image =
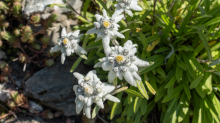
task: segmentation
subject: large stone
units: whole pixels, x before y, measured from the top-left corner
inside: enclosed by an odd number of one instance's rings
[[[28,18],[29,18],[31,14],[37,13],[41,13],[41,17],[44,19],[45,19],[50,16],[50,13],[55,10],[56,11],[60,13],[60,14],[63,13],[72,11],[72,10],[65,8],[61,8],[57,6],[55,6],[48,8],[47,6],[51,4],[64,4],[63,0],[23,0],[24,6],[23,4],[22,12],[23,10],[23,15]],[[72,6],[76,11],[80,13],[80,10],[82,5],[82,1],[80,0],[67,0]]]
[[[76,115],[75,106],[75,95],[73,89],[73,85],[78,84],[76,79],[70,71],[71,67],[75,61],[77,59],[67,59],[63,65],[59,61],[53,66],[49,68],[45,68],[39,71],[26,81],[25,86],[25,95],[31,98],[38,100],[43,104],[50,107],[58,110],[63,111],[64,115],[68,116],[75,115]],[[78,72],[85,75],[91,68],[81,63],[80,63],[78,67],[76,68],[75,72]]]

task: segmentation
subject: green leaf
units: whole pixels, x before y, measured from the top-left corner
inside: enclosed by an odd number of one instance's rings
[[[168,112],[172,111],[170,110],[173,109],[173,107],[177,101],[178,99],[178,97],[174,97],[176,98],[173,98],[171,102],[170,101],[167,111]]]
[[[141,94],[147,99],[149,99],[149,97],[143,84],[142,81],[138,80],[136,80],[137,86]]]
[[[125,29],[121,31],[120,32],[120,33],[124,33],[128,31],[130,31],[130,29]]]
[[[80,55],[80,57],[86,60],[87,60],[87,56],[83,55]]]
[[[70,72],[72,72],[77,68],[80,63],[82,59],[83,58],[79,57],[72,66]]]
[[[134,113],[138,113],[137,112],[141,104],[142,100],[142,98],[137,97],[135,98],[134,107]]]
[[[143,96],[139,93],[131,89],[129,89],[125,90],[126,93],[131,95],[132,96],[139,97],[143,98]]]
[[[169,101],[175,97],[175,96],[179,95],[179,94],[182,90],[183,89],[183,85],[182,84],[180,85],[175,88],[174,89],[171,95],[172,96],[165,96],[165,97],[162,101],[162,103],[164,103]]]
[[[147,112],[146,111],[148,106],[147,103],[147,99],[143,98],[142,101],[140,108],[142,116],[143,115]]]
[[[92,119],[95,118],[95,117],[97,114],[100,108],[97,104],[93,110],[92,115]]]
[[[154,53],[160,53],[171,49],[167,47],[163,47],[159,49]]]
[[[176,79],[179,83],[182,79],[183,73],[183,69],[178,66],[176,68]]]
[[[208,41],[205,36],[201,31],[198,31],[198,34],[207,52],[209,60],[212,60],[211,50],[209,46]]]
[[[186,97],[185,93],[182,93],[180,100],[179,99],[180,110],[178,114],[178,122],[182,122],[182,121],[186,115],[189,110],[189,101]]]
[[[141,31],[140,33],[140,40],[141,40],[145,50],[146,49],[147,49],[148,44],[147,40],[145,36]]]
[[[175,84],[176,79],[176,75],[174,75],[166,85],[165,88],[168,88]]]
[[[216,59],[209,64],[209,67],[216,65],[220,63],[220,58],[218,58]]]
[[[220,22],[220,17],[217,17],[205,23],[204,25],[207,26],[213,25]]]
[[[177,60],[179,61],[176,61],[178,66],[185,70],[186,70],[186,66],[184,62],[181,60]]]
[[[120,103],[118,103],[114,102],[110,115],[110,119],[114,119],[113,118],[118,110],[118,107]],[[117,98],[121,99],[123,92],[121,92],[117,94]]]
[[[86,14],[90,4],[91,0],[86,0],[83,4],[83,9],[84,15],[86,18]]]
[[[155,71],[164,77],[166,77],[166,73],[164,71],[161,67],[157,67],[156,69],[157,70]]]
[[[209,31],[204,27],[206,26],[203,25],[188,25],[190,26],[186,26],[197,30],[199,30],[203,31],[203,30],[207,32]]]
[[[164,90],[164,86],[166,85],[162,85],[158,90],[156,95],[155,98],[155,102],[159,101],[163,96],[165,94],[166,90],[165,88]]]
[[[190,89],[191,89],[195,88],[202,79],[204,75],[202,74],[200,75],[199,75],[192,81],[190,85]]]

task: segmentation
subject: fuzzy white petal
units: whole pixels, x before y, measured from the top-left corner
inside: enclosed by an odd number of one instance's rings
[[[133,17],[133,15],[132,11],[128,10],[125,10],[129,16]]]
[[[117,76],[121,81],[123,78],[123,76],[122,71],[117,71],[116,77]]]
[[[124,35],[120,33],[116,30],[113,31],[113,32],[115,36],[120,37],[118,38],[123,38],[124,40],[125,36]]]
[[[88,99],[86,103],[87,106],[91,106],[93,102],[92,98],[90,97],[88,97]]]
[[[95,64],[94,67],[94,68],[101,67],[102,67],[103,62],[99,62]]]
[[[124,10],[122,9],[124,8],[117,7],[117,8],[112,16],[113,17],[120,15]],[[117,4],[114,6],[118,6],[118,4]]]
[[[105,48],[104,51],[105,55],[108,56],[111,51],[110,45],[109,47]]]
[[[125,16],[123,15],[118,15],[114,17],[115,21],[115,23],[117,23],[121,20],[123,20],[121,19]],[[114,14],[113,13],[113,15],[114,15]]]
[[[83,54],[87,54],[86,50],[84,50],[81,46],[80,47],[77,43],[74,49],[76,50],[76,52]]]
[[[95,28],[91,28],[93,29],[90,29],[85,33],[89,34],[93,34],[98,32],[99,31]]]
[[[119,99],[109,94],[104,97],[105,98],[111,101],[119,103],[121,101]]]
[[[102,99],[100,99],[100,100],[95,103],[101,108],[104,109],[104,105]]]
[[[83,75],[77,72],[74,72],[73,74],[79,81],[79,79],[83,79],[85,77]]]
[[[60,46],[58,45],[54,46],[53,49],[52,47],[50,51],[51,53],[56,52],[61,50]]]
[[[138,71],[138,67],[134,64],[131,64],[128,68],[130,72],[137,72]]]
[[[98,15],[100,14],[95,14],[96,20],[99,21],[100,21],[100,19],[104,16]]]
[[[141,78],[136,72],[132,72],[133,77],[138,80],[141,80]]]
[[[102,68],[104,71],[108,71],[111,70],[112,66],[112,64],[107,61],[106,61],[102,64]]]
[[[108,18],[107,13],[105,9],[103,9],[103,16],[106,18]]]
[[[67,36],[66,28],[64,27],[61,32],[61,37],[63,37]]]
[[[143,9],[139,6],[136,4],[134,4],[130,6],[130,9],[137,11],[142,11]]]
[[[90,71],[89,71],[86,76],[87,77],[89,77],[92,81],[93,79],[93,75],[96,74],[96,71],[94,70]]]
[[[102,84],[104,85],[102,95],[104,96],[108,94],[114,90],[115,88],[115,86],[111,84],[105,83]]]
[[[138,66],[138,67],[142,67],[149,66],[149,62],[145,61],[142,60],[137,57],[135,58],[136,60],[135,59],[134,64]]]
[[[62,53],[61,56],[61,62],[63,65],[66,58],[66,54],[64,53]]]
[[[103,45],[103,49],[106,49],[110,47],[109,45],[110,41],[110,37],[107,35],[103,37],[102,40]]]
[[[91,117],[91,106],[85,106],[84,108],[86,116],[86,117],[90,119]]]
[[[79,100],[77,100],[76,103],[76,112],[78,115],[81,111],[84,105],[84,102]]]
[[[78,37],[80,32],[80,30],[77,30],[72,33],[72,34],[74,37]]]
[[[78,85],[74,85],[73,88],[74,91],[77,92]]]
[[[66,55],[69,56],[71,55],[72,51],[72,50],[68,48],[67,50],[66,48]]]
[[[113,81],[116,77],[116,73],[111,70],[110,70],[108,74],[108,82],[110,83],[114,82]]]
[[[123,76],[126,81],[131,85],[137,87],[136,81],[134,79],[131,73],[129,72],[131,71],[127,71],[123,73]]]

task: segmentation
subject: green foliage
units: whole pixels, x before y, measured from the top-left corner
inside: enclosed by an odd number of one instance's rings
[[[161,1],[151,0],[145,1],[139,1],[139,5],[144,9],[140,12],[133,12],[135,17],[126,16],[127,21],[121,20],[119,23],[120,27],[120,31],[124,32],[125,40],[121,39],[116,39],[121,46],[127,39],[132,40],[134,44],[138,44],[138,49],[137,56],[144,60],[155,63],[140,72],[143,82],[137,82],[138,88],[130,86],[126,93],[117,96],[123,102],[119,103],[114,103],[110,115],[111,120],[116,114],[118,119],[113,119],[112,122],[127,122],[136,123],[148,121],[150,112],[157,106],[161,114],[160,121],[164,123],[170,122],[174,123],[178,122],[189,123],[187,122],[198,123],[220,122],[220,104],[218,99],[220,95],[220,59],[220,41],[219,43],[220,33],[219,27],[220,19],[220,2],[213,0],[163,0]],[[77,17],[83,24],[72,27],[74,30],[79,29],[85,31],[93,27],[92,23],[95,19],[93,12],[88,9],[91,2],[98,6],[95,7],[100,13],[103,8],[107,10],[108,14],[112,16],[112,7],[115,2],[105,4],[105,1],[99,0],[92,1],[86,0],[84,4],[82,16]],[[89,51],[88,59],[85,63],[92,66],[104,55],[101,41],[94,42],[96,36],[92,34],[87,38],[88,44],[84,47]],[[101,73],[102,79],[106,80],[107,73],[98,68],[97,73]],[[118,114],[116,109],[121,106],[123,107],[122,113]],[[117,83],[124,86],[124,81],[117,80]]]

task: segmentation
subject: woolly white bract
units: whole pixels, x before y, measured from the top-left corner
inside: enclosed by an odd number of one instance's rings
[[[76,97],[75,101],[76,103],[76,111],[78,115],[81,111],[83,108],[83,114],[84,114],[88,117],[86,118],[91,118],[91,105],[94,103],[96,103],[99,107],[103,109],[104,107],[103,101],[106,99],[110,100],[114,102],[119,102],[121,101],[117,98],[109,94],[111,92],[116,88],[114,87],[116,86],[105,83],[102,83],[96,74],[96,71],[92,70],[94,71],[90,71],[85,77],[82,75],[76,72],[72,74],[78,79],[78,85],[74,85],[73,90],[75,91]]]
[[[66,56],[70,56],[71,54],[75,52],[76,53],[79,55],[86,54],[87,52],[80,46],[78,44],[80,40],[80,38],[84,35],[79,35],[80,31],[81,30],[76,30],[75,32],[71,33],[71,32],[67,34],[66,30],[67,29],[63,28],[61,33],[61,37],[58,41],[58,44],[50,50],[51,54],[53,52],[61,51],[62,55],[61,53],[61,63],[63,64],[65,60]]]
[[[116,16],[114,15],[118,15],[125,11],[128,15],[133,17],[133,14],[131,10],[140,11],[144,10],[139,6],[137,2],[139,0],[115,0],[119,3],[115,4],[116,10],[113,15]]]
[[[101,68],[105,71],[109,71],[108,76],[108,80],[111,84],[116,77],[117,77],[121,80],[124,78],[127,82],[133,86],[137,87],[136,80],[141,80],[141,77],[137,74],[138,70],[138,67],[144,67],[149,65],[149,62],[145,61],[142,60],[135,56],[135,54],[137,51],[136,44],[133,44],[132,41],[128,40],[124,45],[123,47],[119,46],[111,47],[112,48],[108,47],[106,50],[106,57],[102,58],[103,59],[94,66],[95,67],[103,67]]]
[[[87,31],[87,34],[91,34],[96,33],[97,35],[96,41],[100,40],[101,39],[102,39],[103,47],[104,49],[108,47],[110,42],[110,40],[114,35],[114,37],[125,38],[124,35],[118,32],[118,28],[121,27],[117,24],[123,17],[123,15],[115,15],[111,17],[108,17],[107,13],[105,9],[103,9],[103,16],[102,16],[98,14],[95,15],[97,22],[94,22],[94,25],[95,27]]]

